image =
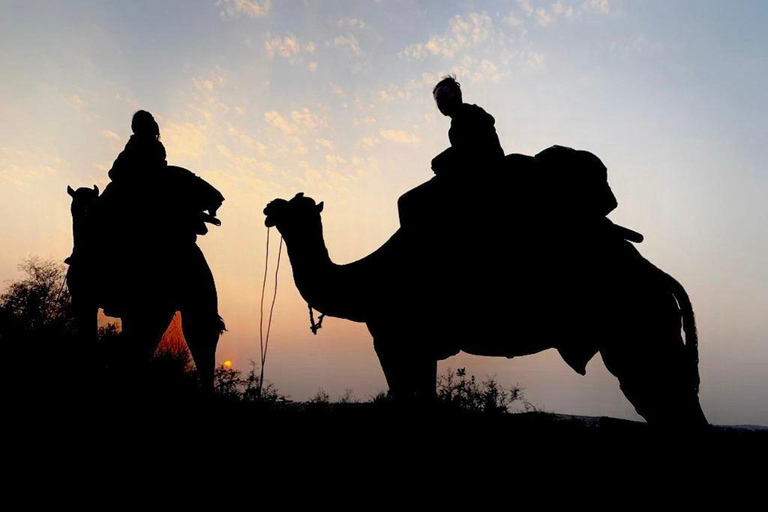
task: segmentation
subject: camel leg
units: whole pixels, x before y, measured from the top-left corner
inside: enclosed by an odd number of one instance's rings
[[[215,355],[218,341],[224,326],[218,315],[204,314],[197,314],[193,311],[188,309],[181,312],[183,334],[191,353],[196,366],[201,387],[206,392],[212,392],[214,385]]]
[[[224,329],[224,324],[218,313],[218,299],[213,275],[200,249],[195,244],[179,263],[184,265],[185,272],[181,275],[186,275],[190,278],[181,285],[181,293],[180,308],[183,333],[195,363],[197,369],[200,385],[205,392],[212,392],[214,387],[215,355],[219,338]]]
[[[650,426],[665,429],[698,429],[705,428],[708,424],[700,405],[698,394],[688,379],[690,365],[680,332],[680,324],[676,308],[673,304],[674,309],[642,315],[641,322],[631,323],[633,331],[623,339],[605,344],[600,351],[607,369],[619,379],[621,389],[640,415],[644,417]]]
[[[415,350],[407,351],[401,342],[393,341],[389,336],[374,336],[374,346],[386,378],[390,393],[395,400],[404,403],[418,402],[423,403],[433,402],[436,398],[437,360],[420,354]]]
[[[175,313],[172,309],[161,308],[125,315],[122,319],[122,331],[119,350],[116,355],[118,359],[114,361],[117,377],[122,380],[121,386],[129,385],[146,386],[150,362],[157,348]],[[125,389],[130,392],[130,387]]]

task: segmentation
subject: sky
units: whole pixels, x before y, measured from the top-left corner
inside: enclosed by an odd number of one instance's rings
[[[130,135],[130,118],[138,108],[151,111],[159,123],[169,163],[189,168],[218,188],[227,199],[218,214],[223,224],[198,240],[216,277],[221,313],[229,327],[219,343],[218,358],[246,371],[259,356],[259,306],[266,238],[262,210],[270,200],[302,192],[326,204],[322,219],[331,256],[338,264],[353,261],[374,251],[398,228],[396,198],[431,177],[430,159],[447,146],[449,121],[436,110],[430,90],[444,73],[456,74],[466,99],[492,113],[505,152],[534,154],[554,144],[589,150],[605,162],[619,206],[610,219],[646,235],[639,251],[686,286],[699,321],[702,408],[713,423],[768,425],[768,271],[764,264],[768,246],[766,91],[768,2],[622,0],[414,1],[213,0],[121,1],[0,1],[0,206],[0,287],[21,276],[16,266],[29,255],[62,261],[72,249],[68,186],[106,186],[108,170]],[[288,259],[283,258],[265,377],[282,392],[300,401],[323,389],[334,399],[349,389],[363,399],[387,387],[365,325],[329,318],[317,336],[310,334],[307,310],[293,284]],[[462,355],[440,362],[440,370],[463,367],[480,378],[493,375],[502,385],[521,385],[529,402],[549,412],[638,418],[598,356],[589,364],[587,377],[578,376],[552,351],[510,360]],[[468,240],[482,252],[483,240],[468,234]]]

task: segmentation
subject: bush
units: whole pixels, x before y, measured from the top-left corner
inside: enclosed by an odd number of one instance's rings
[[[528,411],[535,408],[523,398],[523,389],[516,386],[507,389],[503,388],[493,377],[489,377],[479,384],[474,375],[468,376],[465,368],[460,368],[455,371],[449,369],[437,378],[437,396],[440,403],[467,412],[496,414],[510,412],[511,406],[516,402],[522,404],[524,410]]]
[[[279,393],[273,384],[266,381],[260,386],[260,375],[255,364],[252,360],[250,372],[244,377],[240,370],[219,366],[214,373],[214,390],[217,395],[225,398],[249,403],[262,404],[273,406],[289,403],[288,397]]]
[[[26,276],[10,284],[5,293],[0,296],[0,341],[13,343],[62,341],[74,335],[74,320],[72,312],[71,298],[65,282],[66,268],[63,264],[36,258],[30,258],[23,261],[18,267]]]

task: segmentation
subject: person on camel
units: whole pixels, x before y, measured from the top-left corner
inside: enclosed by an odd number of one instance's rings
[[[485,172],[499,165],[504,153],[495,129],[495,119],[482,108],[474,104],[463,103],[460,85],[454,76],[446,76],[433,88],[433,96],[440,112],[451,119],[451,125],[448,134],[451,147],[442,152],[432,160],[432,169],[438,176],[448,174]]]
[[[505,155],[495,128],[495,119],[481,107],[463,102],[461,87],[455,76],[446,76],[436,84],[433,90],[433,97],[440,112],[452,120],[448,134],[451,146],[432,159],[431,167],[435,175],[432,179],[404,194],[397,200],[401,227],[422,237],[427,236],[438,236],[441,230],[454,230],[466,209],[475,209],[474,201],[483,201],[484,190],[496,188],[496,171],[502,168]],[[461,204],[465,208],[456,208]]]
[[[118,156],[108,174],[110,179],[114,181],[133,178],[135,173],[146,173],[155,168],[167,166],[165,148],[160,140],[159,126],[150,112],[139,110],[133,116],[131,126],[133,133],[124,149]]]

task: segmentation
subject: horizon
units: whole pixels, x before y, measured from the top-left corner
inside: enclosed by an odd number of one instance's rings
[[[765,127],[768,99],[763,91],[768,69],[763,51],[768,41],[760,23],[768,14],[768,4],[704,1],[691,4],[610,0],[422,3],[408,0],[272,2],[265,0],[173,1],[161,2],[70,2],[4,1],[0,58],[6,77],[0,85],[0,196],[6,221],[0,231],[0,283],[18,279],[17,265],[28,255],[61,261],[72,252],[68,186],[106,186],[108,169],[129,138],[131,114],[145,108],[157,119],[170,164],[188,168],[219,189],[226,199],[218,214],[223,224],[197,239],[216,278],[220,310],[228,329],[218,344],[217,362],[229,360],[242,371],[258,358],[259,307],[265,248],[264,206],[272,199],[302,193],[324,203],[323,221],[326,244],[335,263],[348,263],[375,251],[398,227],[397,198],[433,176],[429,161],[447,146],[450,120],[439,113],[431,96],[432,86],[447,73],[457,74],[466,102],[477,104],[493,115],[504,152],[534,154],[555,144],[591,151],[603,161],[619,205],[609,218],[646,236],[639,252],[683,284],[691,297],[700,332],[701,404],[711,423],[768,425],[768,317],[768,269],[763,265],[768,248]],[[334,399],[349,389],[362,398],[387,388],[366,326],[329,317],[316,337],[310,332],[307,308],[293,284],[288,258],[283,258],[265,379],[298,401],[324,390]],[[554,351],[512,359],[460,355],[441,362],[440,369],[463,367],[480,378],[492,374],[503,386],[520,385],[531,403],[555,413],[639,419],[598,356],[590,362],[586,378],[575,374]],[[466,238],[480,251],[483,244],[469,233]]]

